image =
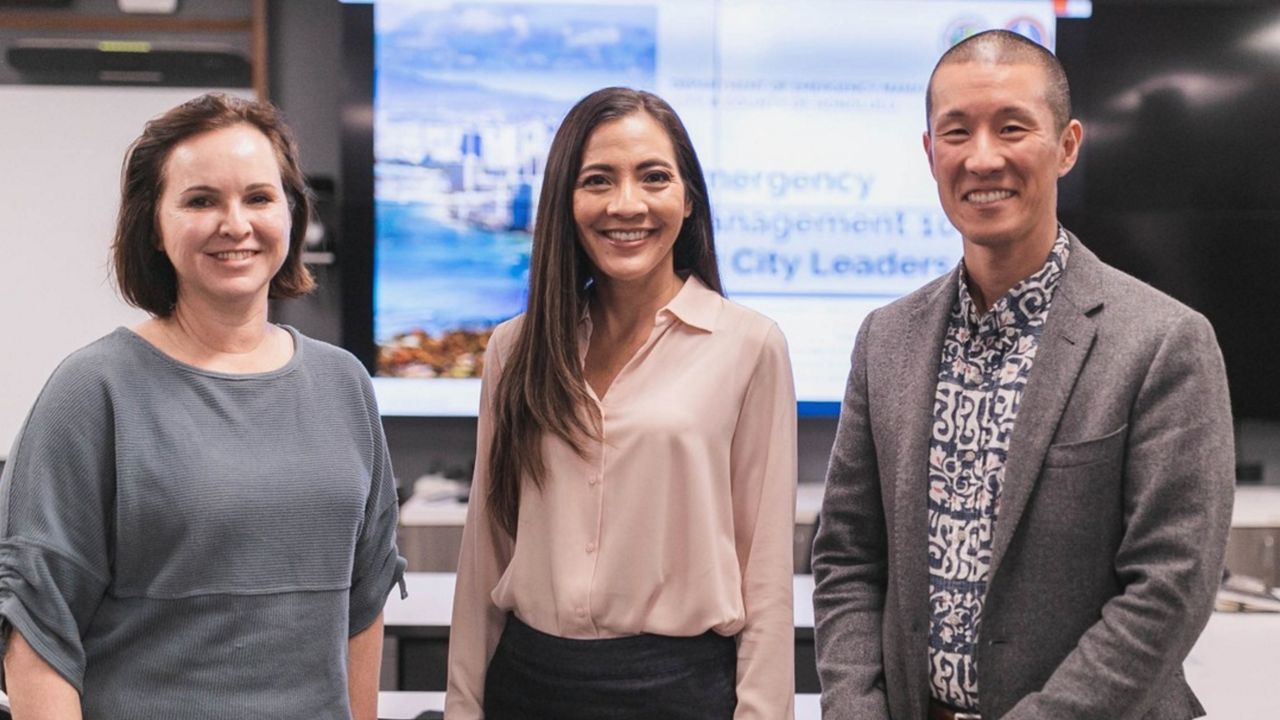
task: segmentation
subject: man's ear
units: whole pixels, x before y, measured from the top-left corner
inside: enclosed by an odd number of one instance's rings
[[[1079,120],[1072,119],[1064,129],[1060,141],[1060,147],[1061,153],[1059,169],[1058,173],[1059,177],[1065,176],[1074,166],[1078,160],[1079,152],[1083,137],[1083,126]]]
[[[932,143],[930,131],[931,130],[927,129],[922,133],[922,141],[923,147],[930,170],[931,173],[936,180],[936,173],[934,167],[934,161],[932,153]]]

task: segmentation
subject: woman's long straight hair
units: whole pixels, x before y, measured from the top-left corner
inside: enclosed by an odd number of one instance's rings
[[[497,525],[514,538],[517,531],[521,487],[525,477],[541,491],[545,473],[541,443],[546,433],[553,433],[582,455],[585,441],[600,436],[599,422],[588,393],[579,358],[577,324],[586,303],[591,264],[580,244],[573,212],[573,198],[585,144],[597,126],[643,111],[666,130],[675,152],[678,170],[693,210],[683,222],[673,249],[675,270],[696,274],[710,289],[723,294],[713,243],[713,230],[705,179],[688,133],[673,109],[656,94],[612,86],[595,92],[580,100],[567,114],[554,137],[548,156],[534,230],[527,310],[497,386],[493,403],[493,435],[489,459],[488,511]]]

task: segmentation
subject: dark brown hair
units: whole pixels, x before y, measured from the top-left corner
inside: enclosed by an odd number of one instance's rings
[[[1045,98],[1055,122],[1055,132],[1062,133],[1070,120],[1072,111],[1069,85],[1064,68],[1058,58],[1043,46],[1017,33],[1006,30],[988,30],[969,37],[955,44],[942,55],[931,74],[926,94],[926,128],[930,127],[932,116],[932,91],[934,78],[939,68],[945,65],[969,62],[992,62],[998,64],[1036,64],[1044,71],[1047,81],[1044,91]]]
[[[112,265],[119,291],[127,302],[161,318],[171,315],[179,293],[176,273],[166,254],[157,250],[160,245],[156,210],[164,189],[166,163],[174,147],[195,135],[244,123],[262,131],[274,149],[291,215],[291,228],[288,253],[284,263],[270,283],[269,298],[292,298],[308,293],[314,286],[314,280],[302,261],[303,242],[311,212],[311,197],[299,164],[296,143],[276,108],[267,102],[247,100],[220,93],[209,93],[184,103],[147,122],[142,134],[129,147],[122,167],[121,198],[112,250]]]
[[[579,357],[577,325],[586,302],[592,267],[579,241],[573,210],[573,198],[585,146],[592,132],[602,124],[642,112],[653,118],[666,132],[674,148],[677,167],[693,211],[683,222],[673,248],[675,271],[694,274],[716,292],[722,293],[713,240],[713,227],[706,183],[689,135],[675,112],[664,100],[648,92],[611,86],[584,97],[568,112],[555,135],[548,156],[534,231],[527,310],[493,398],[494,428],[489,460],[488,510],[495,523],[514,538],[516,531],[522,482],[525,477],[541,490],[545,471],[541,449],[544,433],[553,433],[582,454],[582,440],[599,436],[598,424],[586,386]]]

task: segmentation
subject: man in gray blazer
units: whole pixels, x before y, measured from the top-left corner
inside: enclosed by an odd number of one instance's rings
[[[930,80],[924,146],[946,215],[963,237],[964,259],[954,272],[869,315],[858,333],[814,547],[816,642],[824,719],[1182,720],[1204,712],[1182,677],[1181,664],[1207,621],[1220,578],[1233,497],[1233,432],[1224,368],[1212,329],[1201,315],[1102,262],[1056,221],[1057,180],[1074,166],[1084,131],[1071,117],[1066,76],[1054,55],[1013,33],[995,30],[966,39],[943,55]]]

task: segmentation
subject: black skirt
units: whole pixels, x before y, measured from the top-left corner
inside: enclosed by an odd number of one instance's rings
[[[647,634],[602,640],[565,639],[537,631],[510,614],[486,674],[483,706],[487,720],[622,720],[664,718],[675,720],[731,720],[736,704],[736,640],[710,632],[694,637],[671,637]]]

